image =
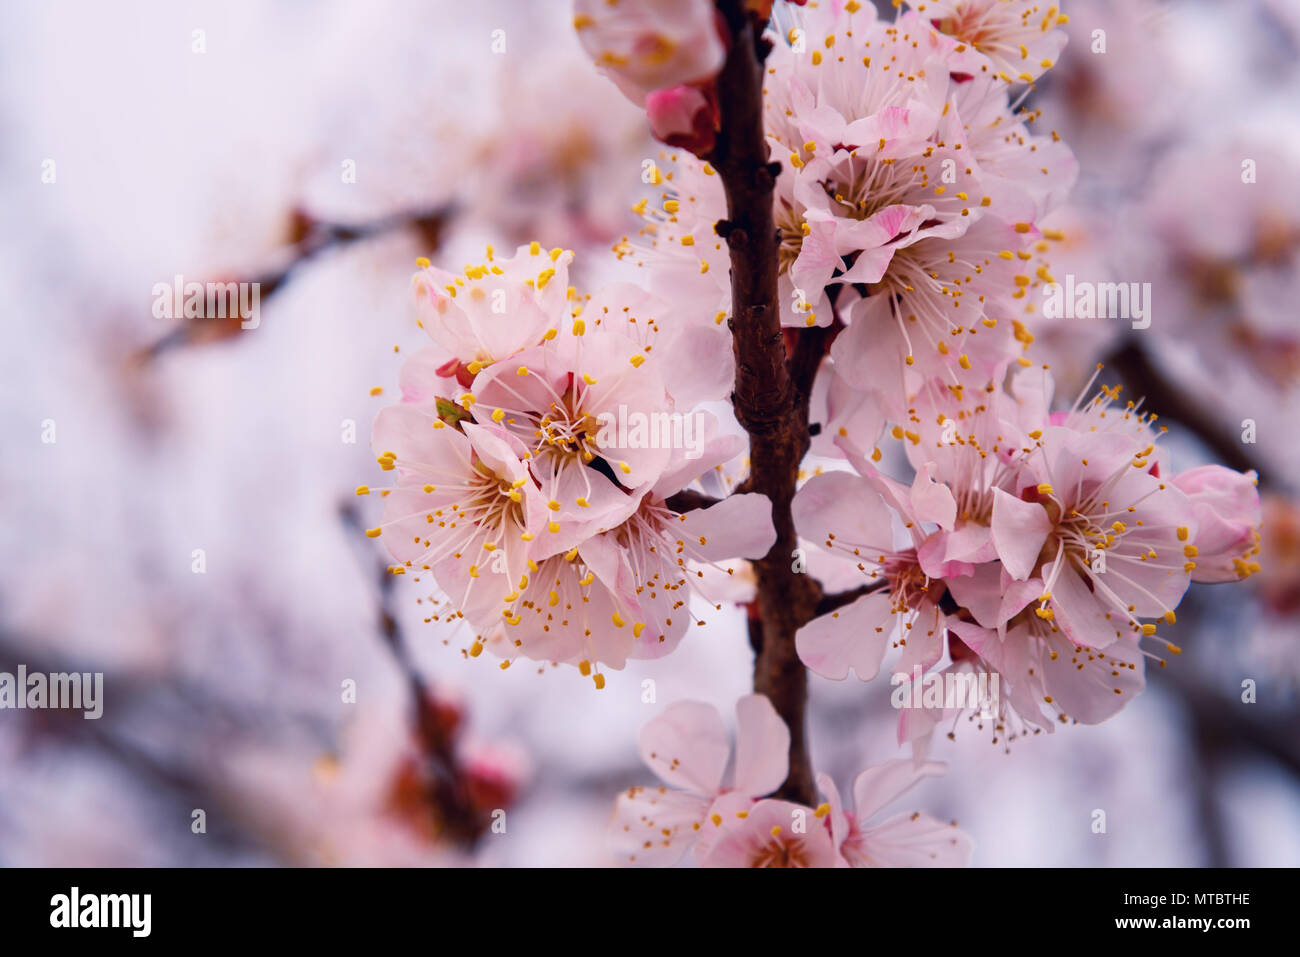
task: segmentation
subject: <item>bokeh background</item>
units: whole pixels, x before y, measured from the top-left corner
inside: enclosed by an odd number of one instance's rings
[[[457,268],[490,241],[502,249],[534,239],[575,249],[581,285],[615,275],[611,245],[636,232],[642,160],[659,155],[640,114],[586,63],[572,35],[568,1],[225,2],[12,0],[0,6],[0,260],[4,331],[0,361],[0,671],[104,671],[106,712],[98,722],[74,712],[0,711],[0,865],[185,865],[376,864],[613,865],[603,834],[617,790],[652,779],[635,754],[638,727],[674,699],[701,698],[729,716],[752,667],[742,610],[729,605],[669,658],[610,674],[603,692],[573,671],[467,658],[468,637],[433,622],[420,586],[383,575],[384,557],[359,531],[373,502],[350,491],[378,474],[367,443],[370,419],[395,394],[399,362],[422,342],[407,284],[417,255]],[[977,865],[1300,865],[1300,450],[1300,299],[1300,0],[1065,0],[1071,39],[1063,58],[1025,102],[1073,146],[1083,168],[1072,208],[1057,215],[1068,237],[1055,272],[1153,284],[1153,323],[1141,332],[1114,320],[1044,322],[1035,345],[1071,397],[1097,362],[1164,416],[1176,459],[1258,469],[1266,502],[1264,572],[1239,586],[1193,587],[1178,614],[1182,656],[1149,670],[1149,689],[1112,721],[997,746],[965,721],[935,748],[950,770],[904,802],[959,821],[975,837]],[[897,755],[887,686],[812,680],[814,762],[846,786],[858,769]],[[260,327],[154,318],[153,286],[175,277],[262,282]],[[1107,833],[1092,833],[1093,810],[1106,810]],[[506,809],[504,834],[489,827],[496,808]],[[1255,681],[1257,701],[1242,703],[1244,680]]]

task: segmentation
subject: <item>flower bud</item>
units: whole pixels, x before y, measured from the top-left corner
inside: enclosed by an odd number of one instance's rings
[[[668,145],[687,150],[701,157],[706,156],[713,148],[719,115],[712,98],[696,87],[684,85],[651,92],[646,98],[646,110],[651,129],[656,137]]]

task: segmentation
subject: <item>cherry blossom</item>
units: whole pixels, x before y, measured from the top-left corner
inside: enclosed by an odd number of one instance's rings
[[[945,824],[925,813],[900,814],[873,826],[869,821],[925,778],[944,773],[944,765],[934,762],[916,763],[908,759],[899,759],[864,770],[853,782],[853,811],[843,809],[839,792],[830,776],[818,775],[818,786],[827,799],[827,811],[839,866],[866,867],[965,867],[969,862],[973,847],[971,838],[953,823]]]
[[[381,537],[400,568],[430,568],[449,595],[462,609],[482,610],[499,604],[509,587],[526,570],[531,543],[545,521],[545,509],[521,458],[525,453],[522,445],[498,427],[463,423],[452,426],[431,411],[411,404],[386,407],[377,417],[371,437],[383,469],[396,472],[397,486],[384,491],[384,511],[381,523],[366,534]],[[357,490],[368,495],[368,486]]]
[[[587,53],[629,99],[641,106],[652,91],[708,80],[720,69],[725,51],[715,21],[717,14],[710,0],[622,0],[614,5],[603,0],[574,0],[574,26]]]
[[[775,540],[766,496],[734,495],[713,506],[680,514],[651,491],[621,523],[583,540],[568,551],[529,563],[527,573],[519,576],[512,591],[502,597],[503,610],[487,640],[488,647],[509,661],[516,656],[577,665],[584,675],[591,674],[598,688],[605,686],[600,665],[621,669],[629,658],[658,658],[672,651],[690,627],[705,624],[689,607],[694,593],[713,603],[701,566],[710,565],[734,573],[735,566],[721,564],[728,558],[763,556]],[[476,642],[469,654],[477,657],[482,647]]]
[[[910,487],[877,472],[848,434],[834,440],[858,474],[836,470],[811,478],[796,496],[794,512],[800,531],[828,551],[855,562],[871,586],[851,602],[810,622],[797,635],[798,650],[806,666],[828,678],[844,679],[851,667],[863,681],[874,678],[891,646],[905,649],[894,670],[910,678],[948,659],[942,673],[997,673],[1003,681],[994,719],[994,741],[1052,727],[1052,719],[1096,723],[1113,715],[1144,687],[1142,641],[1162,642],[1172,654],[1181,650],[1157,634],[1157,626],[1177,623],[1175,610],[1191,581],[1232,581],[1258,570],[1260,507],[1253,476],[1210,465],[1175,475],[1161,444],[1164,429],[1138,403],[1120,403],[1118,388],[1103,387],[1093,398],[1061,413],[1051,411],[1054,387],[1049,371],[1032,365],[1013,376],[1010,391],[929,385],[912,397],[904,426],[893,427],[916,473]],[[900,716],[900,737],[924,754],[931,730],[963,708],[910,708]]]
[[[782,800],[766,799],[757,802],[744,813],[740,821],[725,828],[700,861],[703,867],[757,868],[807,868],[835,866],[836,858],[833,837],[810,808]]]
[[[921,518],[944,520],[951,526],[954,506],[950,495],[922,475],[912,489],[897,489],[873,471],[866,477],[835,470],[813,478],[797,494],[794,505],[795,521],[802,534],[827,551],[854,561],[866,579],[880,578],[884,587],[860,596],[847,606],[815,619],[799,631],[796,644],[802,661],[815,672],[831,679],[843,679],[851,667],[863,682],[874,678],[890,645],[906,647],[902,669],[910,672],[913,666],[931,667],[941,655],[945,619],[939,608],[944,584],[924,574],[916,549],[922,540]],[[911,546],[894,547],[895,519],[905,520],[910,526]],[[888,489],[899,510],[891,509],[879,489]]]
[[[1205,463],[1179,472],[1157,412],[1096,368],[1073,402],[1061,401],[1038,335],[1071,342],[1070,332],[1043,320],[1042,296],[1083,264],[1107,274],[1094,214],[1067,206],[1080,166],[1031,89],[1065,52],[1067,15],[1035,0],[911,0],[890,21],[859,0],[796,4],[576,0],[575,35],[596,65],[638,107],[666,148],[641,162],[642,195],[590,292],[571,252],[535,242],[450,272],[422,260],[414,283],[419,323],[433,343],[404,364],[401,403],[380,413],[371,436],[381,468],[396,473],[376,529],[399,574],[432,579],[440,622],[467,631],[466,657],[569,665],[603,689],[608,672],[668,655],[728,602],[742,605],[758,660],[753,694],[740,699],[734,770],[724,721],[711,705],[678,701],[641,729],[640,754],[665,785],[631,788],[616,801],[611,842],[624,863],[739,867],[964,866],[973,844],[958,828],[917,812],[876,821],[883,809],[944,766],[928,760],[937,730],[966,716],[1000,745],[1065,724],[1095,725],[1112,717],[1145,688],[1145,662],[1182,652],[1168,637],[1191,583],[1235,582],[1262,570],[1258,474]],[[1215,263],[1235,281],[1223,305],[1260,346],[1289,343],[1267,316],[1292,246],[1281,211],[1223,195],[1222,230],[1191,229],[1180,197],[1198,173],[1186,168],[1164,185],[1141,230],[1167,233],[1186,254],[1173,271]],[[814,775],[804,733],[805,669],[878,693],[883,669],[899,693],[897,739],[912,755],[867,768],[853,781],[851,809],[827,775]],[[1128,333],[1092,330],[1066,369],[1073,389],[1098,348]],[[950,688],[974,681],[982,699],[915,696],[934,678]]]
[[[574,255],[557,248],[546,252],[538,242],[519,247],[514,256],[499,260],[491,246],[487,247],[484,262],[467,267],[462,274],[453,274],[421,260],[422,270],[413,277],[419,323],[435,344],[435,349],[423,357],[422,362],[434,366],[440,376],[452,378],[464,387],[481,369],[537,343],[567,315],[567,268]],[[410,390],[407,396],[419,398],[418,391]]]
[[[953,62],[960,72],[974,74],[987,73],[1007,83],[1032,82],[1055,63],[1066,42],[1065,31],[1058,29],[1069,21],[1056,5],[1043,4],[1036,0],[905,0],[908,6],[932,22],[937,30],[960,41],[960,45],[954,52]]]
[[[610,828],[612,850],[628,863],[653,866],[672,865],[693,848],[697,859],[705,859],[719,837],[756,806],[756,799],[777,789],[786,776],[789,731],[767,697],[757,694],[741,697],[736,706],[738,730],[731,786],[722,785],[731,750],[721,717],[711,705],[688,701],[675,703],[643,727],[639,737],[640,756],[667,787],[632,787],[618,798]]]
[[[922,813],[904,814],[872,826],[868,821],[924,778],[942,773],[943,764],[900,759],[863,771],[854,782],[854,809],[846,812],[831,778],[819,774],[818,785],[828,800],[814,808],[783,799],[762,797],[776,789],[787,774],[788,728],[764,695],[741,697],[736,706],[738,728],[732,787],[721,785],[730,751],[722,720],[715,708],[699,702],[677,702],[642,728],[639,745],[642,758],[666,785],[657,788],[633,787],[618,798],[609,831],[614,851],[629,863],[653,866],[673,865],[691,849],[701,867],[966,866],[973,844],[964,832]]]

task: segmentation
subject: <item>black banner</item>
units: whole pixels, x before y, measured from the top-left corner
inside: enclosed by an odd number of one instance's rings
[[[858,870],[759,876],[733,873],[723,878],[699,869],[591,871],[218,870],[45,869],[0,871],[0,913],[7,940],[75,938],[78,944],[196,941],[208,945],[254,941],[335,944],[420,934],[432,947],[486,930],[492,934],[571,935],[576,929],[608,944],[638,938],[652,925],[665,941],[688,929],[671,927],[674,910],[685,925],[716,922],[718,933],[743,937],[749,929],[765,935],[773,922],[798,933],[838,924],[837,937],[856,924],[866,947],[881,926],[951,944],[969,935],[973,946],[1047,930],[1052,936],[1027,940],[1137,937],[1148,943],[1195,934],[1224,946],[1260,930],[1272,937],[1294,929],[1293,870]]]

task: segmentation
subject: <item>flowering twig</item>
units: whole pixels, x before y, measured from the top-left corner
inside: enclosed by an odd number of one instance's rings
[[[811,577],[793,571],[791,557],[798,546],[791,510],[799,465],[809,445],[807,400],[788,370],[777,299],[778,241],[773,216],[773,189],[780,165],[771,163],[763,129],[762,63],[769,48],[760,27],[740,0],[724,0],[719,5],[730,33],[730,47],[718,81],[720,128],[711,160],[724,184],[728,216],[716,228],[728,245],[731,265],[732,329],[736,371],[733,400],[736,417],[749,435],[751,471],[741,490],[763,493],[770,499],[777,540],[765,557],[754,562],[759,618],[751,633],[756,649],[754,689],[768,697],[791,732],[789,774],[779,795],[805,804],[814,803],[815,792],[805,733],[806,671],[795,650],[795,631],[814,616],[821,589]]]

